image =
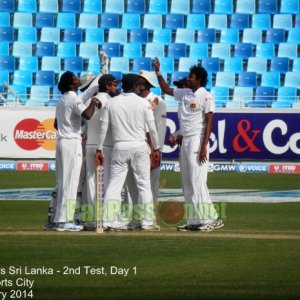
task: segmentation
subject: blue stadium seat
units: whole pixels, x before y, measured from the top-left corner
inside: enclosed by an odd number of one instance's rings
[[[288,35],[287,42],[290,43],[300,44],[300,28],[290,28],[288,31]]]
[[[168,0],[149,0],[149,6],[148,13],[155,14],[161,14],[166,15],[168,12]]]
[[[216,77],[216,79],[215,86],[220,87],[226,87],[232,89],[234,88],[236,84],[235,79],[235,73],[233,72],[217,72]]]
[[[220,71],[220,58],[218,57],[210,57],[208,58],[204,58],[201,60],[201,64],[204,69],[208,72],[212,73],[216,73]]]
[[[282,73],[287,73],[285,72],[289,71],[289,58],[287,57],[274,57],[271,59],[270,66],[270,71],[276,71]]]
[[[300,84],[300,72],[286,72],[285,77],[284,86],[288,87],[292,87],[299,88]]]
[[[229,57],[224,59],[224,72],[231,72],[238,73],[243,71],[243,59],[239,57]]]
[[[179,28],[184,28],[185,26],[185,22],[184,15],[182,14],[167,14],[165,18],[165,28],[169,28],[173,30],[177,30]]]
[[[292,27],[293,27],[293,19],[291,14],[275,14],[273,17],[273,28],[281,28],[287,30]]]
[[[8,42],[12,43],[14,40],[14,32],[13,27],[0,27],[0,42]]]
[[[137,29],[131,29],[130,32],[130,42],[139,42],[143,44],[146,44],[148,41],[148,30],[145,28],[141,28]]]
[[[233,91],[233,97],[232,99],[233,101],[247,103],[252,101],[253,99],[254,92],[252,87],[244,87],[236,86]]]
[[[15,12],[15,1],[1,0],[0,1],[0,11],[5,12],[11,12],[11,13]]]
[[[60,57],[50,56],[44,56],[46,57],[42,57],[41,64],[41,70],[46,71],[52,71],[55,73],[60,73],[61,71],[61,61]]]
[[[76,17],[75,13],[72,13],[62,12],[57,14],[57,23],[56,27],[61,29],[70,28],[75,28],[76,26]]]
[[[189,14],[190,12],[190,0],[172,0],[171,2],[170,13],[179,14]]]
[[[140,70],[144,70],[151,71],[152,69],[152,59],[148,57],[137,57],[133,59],[133,63],[132,70],[134,72],[139,72]]]
[[[228,23],[227,16],[226,14],[210,14],[208,17],[208,26],[206,27],[218,30],[221,30],[228,27]]]
[[[257,85],[257,76],[256,72],[240,72],[238,75],[238,86],[251,87],[255,88]]]
[[[41,29],[41,34],[40,41],[47,42],[52,42],[56,44],[58,44],[60,41],[60,29],[56,28],[51,28],[45,27]]]
[[[83,29],[94,28],[98,28],[99,21],[98,20],[98,16],[97,14],[89,13],[81,13],[79,16],[79,22],[78,27]],[[104,28],[102,25],[100,26]],[[100,15],[103,16],[104,14]]]
[[[220,41],[220,43],[225,43],[233,45],[240,42],[239,38],[240,34],[238,29],[234,28],[226,28],[221,30]]]
[[[294,43],[280,43],[278,47],[278,57],[288,57],[293,59],[298,57],[298,45]]]
[[[194,57],[182,57],[179,59],[178,70],[180,72],[189,72],[190,68],[195,65],[198,64],[198,60]]]
[[[10,75],[8,70],[2,70],[1,68],[0,73],[0,81],[2,85],[2,88],[4,83],[8,83],[9,85]]]
[[[140,14],[132,13],[124,13],[122,17],[122,28],[129,29],[140,28],[141,26],[141,19]]]
[[[106,0],[105,3],[105,13],[112,13],[123,14],[125,11],[125,1],[121,0]]]
[[[192,29],[182,28],[178,28],[176,31],[175,42],[177,43],[181,43],[190,44],[195,42],[195,31]]]
[[[272,43],[260,43],[256,44],[256,57],[264,57],[268,59],[270,59],[274,57],[275,55],[275,45]]]
[[[162,15],[160,14],[146,14],[144,15],[143,24],[143,28],[147,28],[149,30],[153,30],[162,28]]]
[[[38,69],[38,57],[36,56],[29,56],[25,57],[20,57],[19,61],[19,65],[18,69],[20,70],[36,72]]]
[[[169,73],[169,74],[173,73],[175,69],[174,64],[174,58],[172,57],[161,57],[159,58],[160,62],[160,69],[162,73]]]
[[[287,102],[292,103],[297,101],[297,88],[293,87],[279,87],[278,89],[277,102]]]
[[[296,14],[295,16],[295,20],[294,27],[296,28],[300,28],[300,14]]]
[[[15,70],[13,76],[13,84],[16,85],[22,85],[30,88],[33,83],[33,72],[29,70]]]
[[[299,72],[300,72],[300,58],[298,57],[299,58],[294,58],[293,61],[292,71]]]
[[[273,101],[271,105],[272,108],[292,108],[293,103],[280,101],[281,102],[275,101]]]
[[[233,1],[231,0],[215,0],[214,3],[214,11],[212,11],[216,14],[227,14],[229,15],[233,13]]]
[[[39,11],[41,12],[58,13],[59,11],[59,9],[58,0],[40,0],[39,3]]]
[[[108,42],[113,43],[118,43],[123,44],[127,43],[127,29],[121,28],[110,28],[108,32]]]
[[[175,71],[173,74],[172,72],[171,79],[172,84],[174,81],[178,81],[184,78],[188,77],[189,73],[190,72],[183,72]]]
[[[221,107],[223,107],[229,99],[229,97],[230,89],[226,87],[219,87],[215,86],[211,88],[211,93],[216,102],[220,102],[221,103]]]
[[[128,0],[127,3],[126,13],[130,13],[145,14],[146,12],[146,5],[145,0]]]
[[[209,56],[208,45],[208,43],[195,43],[190,45],[189,57],[194,57],[198,59],[201,59]]]
[[[103,51],[107,54],[109,58],[114,57],[120,57],[121,55],[121,48],[120,43],[114,43],[106,42],[108,43],[103,43],[102,47],[102,51]]]
[[[48,13],[38,12],[36,13],[35,22],[35,27],[39,29],[40,29],[44,27],[54,27],[55,25],[55,17],[54,13]]]
[[[231,15],[230,24],[230,28],[244,29],[250,27],[250,15],[246,14],[233,14]]]
[[[181,56],[182,57],[186,57],[187,50],[186,48],[186,44],[180,43],[170,43],[168,47],[168,56],[170,56],[174,58],[175,59],[179,60]]]
[[[271,15],[269,14],[253,14],[252,17],[252,23],[251,27],[254,28],[259,29],[266,30],[272,27],[271,24]]]
[[[73,42],[77,44],[80,44],[83,40],[83,30],[80,28],[66,28],[64,31],[63,42]]]
[[[163,28],[161,29],[154,29],[153,34],[153,42],[158,43],[164,43],[165,45],[169,45],[172,41],[172,30],[170,29]]]
[[[142,51],[142,44],[140,43],[127,43],[123,45],[123,57],[127,57],[131,59],[132,59],[135,57],[141,57],[143,56]],[[147,47],[149,44],[148,42],[146,45],[145,57],[150,57],[150,55],[148,55],[147,48]],[[156,42],[155,45],[157,45]]]
[[[55,44],[52,42],[37,42],[36,47],[36,54],[34,54],[38,57],[49,56],[54,56],[55,54]]]
[[[258,7],[257,9],[258,13],[267,13],[274,14],[278,13],[278,1],[276,0],[258,0]]]
[[[61,58],[70,57],[75,57],[77,54],[76,43],[74,42],[61,42],[58,44],[57,51],[57,56]]]
[[[245,43],[254,43],[252,44],[262,43],[262,35],[263,37],[262,31],[261,29],[251,28],[245,28],[243,31],[243,36],[242,41]]]
[[[186,28],[191,29],[192,29],[196,30],[201,29],[206,27],[206,19],[204,14],[189,14],[187,15]]]
[[[155,57],[164,57],[165,55],[165,45],[162,43],[147,43],[146,45],[145,52],[145,56],[148,57],[154,58]]]
[[[298,0],[281,0],[280,7],[280,13],[283,14],[295,14],[299,13],[299,5],[300,5]]]
[[[114,76],[117,80],[121,82],[122,78],[122,72],[118,71],[110,71],[110,74]]]
[[[26,56],[32,56],[33,54],[33,44],[29,42],[23,42],[15,41],[13,44],[13,48],[12,52],[13,56],[17,57]]]
[[[81,0],[61,0],[62,4],[61,8],[61,12],[72,13],[79,14],[81,11]]]
[[[17,98],[23,103],[26,103],[27,99],[27,87],[23,85],[18,85],[12,84],[14,85],[10,85],[10,89],[14,91],[15,94],[14,96],[12,93],[8,94],[7,99],[7,101],[11,101],[15,100],[15,96],[16,94]]]
[[[266,31],[266,35],[265,42],[267,43],[271,42],[275,44],[277,44],[285,42],[285,33],[284,29],[280,29],[276,28],[277,29],[271,28]]]
[[[211,57],[226,58],[230,57],[231,55],[231,48],[230,44],[224,43],[214,43],[212,44],[211,53]]]
[[[258,57],[249,57],[247,67],[247,71],[250,72],[256,72],[259,74],[260,74],[267,71],[267,60],[266,58]]]
[[[54,71],[46,71],[38,70],[36,73],[35,81],[35,85],[46,86],[54,86],[55,84],[55,76]]]
[[[49,86],[45,86],[41,85],[42,86],[37,85],[33,85],[30,90],[30,97],[28,101],[37,101],[41,103],[41,102],[45,102],[49,100],[50,98],[50,88]]]
[[[193,0],[192,3],[192,7],[191,12],[195,14],[204,14],[209,15],[212,11],[212,9],[211,0]]]
[[[110,71],[121,71],[123,73],[128,73],[129,71],[129,58],[125,57],[112,57],[110,61]]]
[[[275,99],[275,89],[272,87],[257,87],[256,90],[255,97],[254,101],[264,101],[268,104],[266,105],[271,105],[271,104]]]
[[[87,28],[85,31],[85,42],[99,43],[100,44],[104,43],[104,32],[103,28]]]
[[[234,48],[234,57],[240,57],[246,59],[247,59],[252,56],[253,56],[253,44],[251,43],[237,43]]]
[[[98,45],[97,43],[83,42],[81,42],[79,48],[79,56],[81,56],[83,58],[89,58],[98,56]]]
[[[84,1],[83,2],[83,7],[82,12],[84,13],[88,13],[101,14],[103,10],[102,7],[102,1],[96,0],[86,0]]]
[[[10,52],[10,43],[8,42],[0,42],[0,56],[9,56]]]
[[[119,28],[120,26],[120,16],[119,14],[107,13],[103,13],[102,15],[101,13],[100,27],[104,29],[115,28]]]
[[[281,77],[280,72],[276,71],[269,71],[261,74],[261,84],[259,85],[264,86],[278,88],[281,86]]]
[[[100,69],[101,69],[99,57],[98,56],[96,57],[91,57],[88,59],[88,63],[87,72],[91,72],[95,74],[93,75],[98,75]]]
[[[36,43],[37,41],[37,29],[34,27],[23,27],[18,29],[18,36],[17,40],[21,42],[29,42]]]
[[[216,30],[213,28],[205,28],[203,29],[199,29],[198,31],[197,38],[197,42],[200,43],[207,43],[211,44],[216,42]]]
[[[246,105],[246,107],[251,109],[254,108],[266,108],[271,107],[272,101],[271,103],[267,101],[263,101],[255,100],[256,101],[248,102]]]
[[[237,0],[236,3],[236,8],[235,12],[237,13],[246,14],[251,14],[251,15],[255,14],[256,10],[256,0]]]
[[[82,58],[77,56],[78,57],[66,57],[64,60],[64,71],[70,71],[76,73],[81,73],[83,70],[83,60]]]
[[[33,25],[33,18],[32,13],[28,13],[16,12],[14,13],[13,22],[13,27],[15,28],[28,27],[32,27]]]
[[[10,22],[10,13],[8,12],[0,11],[0,26],[3,27],[9,27],[11,23]]]
[[[20,12],[25,12],[36,13],[37,11],[37,1],[35,0],[19,0],[18,3],[17,11]]]

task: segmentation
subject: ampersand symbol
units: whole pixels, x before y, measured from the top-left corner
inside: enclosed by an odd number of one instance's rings
[[[238,152],[245,152],[248,148],[250,152],[260,152],[260,149],[254,145],[254,140],[256,137],[261,131],[262,130],[252,130],[252,137],[250,137],[247,133],[250,129],[251,128],[251,124],[249,120],[241,120],[238,124],[237,128],[239,133],[234,137],[233,144],[233,148]],[[239,142],[240,142],[241,137],[246,144],[246,146],[242,147]]]

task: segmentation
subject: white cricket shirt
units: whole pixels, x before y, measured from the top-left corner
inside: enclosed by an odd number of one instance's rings
[[[206,125],[206,121],[205,114],[215,111],[215,103],[213,98],[211,94],[204,87],[198,88],[198,90],[194,92],[190,89],[182,89],[174,88],[174,98],[180,102],[178,113],[180,125],[181,134],[184,136],[190,136],[199,135],[203,134]]]

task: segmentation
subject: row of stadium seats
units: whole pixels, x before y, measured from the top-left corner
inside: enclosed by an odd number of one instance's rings
[[[158,28],[167,28],[175,30],[179,28],[199,29],[204,28],[213,28],[219,30],[226,28],[236,28],[240,29],[249,28],[258,28],[263,29],[272,28],[281,28],[300,27],[300,14],[252,14],[234,14],[230,15],[224,14],[212,14],[208,15],[202,14],[169,14],[165,15],[159,14],[147,14],[143,15],[137,14],[125,14],[121,15],[113,13],[104,13],[100,15],[94,14],[82,13],[78,15],[73,13],[26,13],[18,12],[11,14],[7,12],[0,12],[0,26],[13,26],[14,28],[31,27],[41,28],[45,27],[70,28],[78,27],[83,29],[100,27],[104,29],[115,28],[123,28],[127,29],[138,28],[146,28],[152,30]]]
[[[155,13],[166,14],[169,12],[186,14],[191,13],[220,13],[231,14],[235,12],[242,13],[248,13],[252,14],[256,12],[263,13],[282,13],[299,12],[299,1],[297,0],[245,0],[191,0],[172,0],[171,2],[167,0],[115,0],[101,0],[38,0],[26,0],[12,1],[0,0],[0,10],[11,12],[17,11],[22,12],[35,12],[39,11],[44,12],[65,12],[82,13],[80,12],[95,13],[110,12],[122,14],[126,12],[135,13]]]

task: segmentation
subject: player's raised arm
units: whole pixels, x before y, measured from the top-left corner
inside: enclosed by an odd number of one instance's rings
[[[158,58],[156,57],[155,56],[154,63],[154,69],[157,76],[157,79],[160,86],[164,93],[172,96],[174,95],[173,92],[173,88],[170,88],[168,84],[164,79],[161,72],[160,71],[160,62]]]

